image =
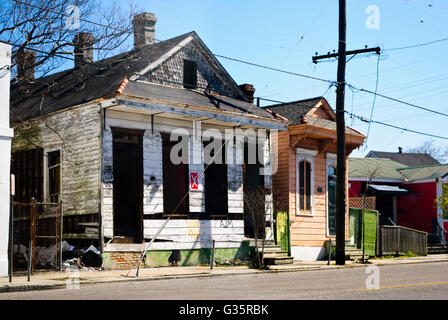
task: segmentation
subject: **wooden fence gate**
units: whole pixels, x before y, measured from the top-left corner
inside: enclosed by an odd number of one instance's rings
[[[290,227],[289,212],[287,211],[281,211],[277,212],[276,222],[277,244],[281,246],[282,250],[287,251],[288,251],[288,255],[291,255],[290,238]]]

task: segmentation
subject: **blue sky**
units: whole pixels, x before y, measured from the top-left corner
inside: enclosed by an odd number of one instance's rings
[[[323,54],[337,50],[338,36],[338,0],[282,0],[276,1],[254,0],[133,0],[140,10],[155,13],[158,20],[156,26],[156,40],[165,40],[194,30],[213,53],[293,72],[336,81],[337,59],[330,60],[316,64],[312,64],[312,57],[316,52]],[[448,38],[448,1],[441,0],[347,0],[347,50],[379,46],[384,50],[379,60],[378,93],[448,114],[448,40],[411,49],[386,51],[390,49]],[[269,99],[287,102],[324,95],[332,107],[335,108],[335,87],[329,88],[327,83],[271,71],[223,59],[218,58],[238,84],[247,83],[253,84],[256,89],[255,95]],[[378,97],[374,106],[372,119],[412,130],[448,137],[448,118]],[[352,153],[351,157],[362,157],[372,150],[397,152],[399,146],[405,148],[417,146],[431,139],[436,146],[447,148],[448,140],[432,138],[372,123],[367,141],[364,146]],[[376,54],[356,56],[347,63],[346,81],[356,87],[375,91],[378,58]],[[370,117],[374,95],[366,93],[353,91],[346,88],[346,110],[365,118]],[[366,28],[366,20],[373,14],[365,10],[372,5],[379,9],[379,29]],[[367,135],[368,123],[346,117],[346,123]],[[127,10],[127,1],[118,3]],[[132,38],[127,43],[132,47]]]
[[[156,39],[164,40],[194,30],[214,53],[295,72],[332,80],[336,80],[337,60],[313,64],[311,58],[316,52],[323,54],[337,49],[338,27],[338,0],[297,1],[230,0],[222,1],[141,0],[134,2],[145,11],[154,12],[158,20],[156,27]],[[422,0],[347,0],[347,50],[378,46],[386,50],[399,47],[427,42],[448,37],[448,2],[441,0],[426,1]],[[438,111],[447,112],[448,84],[448,40],[434,44],[411,49],[383,52],[379,64],[378,92],[383,94]],[[255,95],[281,101],[290,101],[325,95],[331,106],[335,109],[335,90],[325,83],[274,72],[223,59],[219,59],[237,83],[252,83],[256,89]],[[448,137],[448,118],[377,97],[372,119],[405,128]],[[433,140],[436,145],[444,147],[448,144],[446,140],[431,138],[386,127],[372,123],[366,146],[353,152],[351,156],[364,156],[369,150],[376,150],[396,152],[399,146],[406,147],[416,146],[427,140]],[[376,82],[377,55],[356,56],[347,65],[346,81],[357,87],[374,91]],[[346,110],[369,119],[374,95],[346,89]],[[368,29],[365,22],[371,14],[365,11],[370,4],[379,8],[379,29]],[[368,125],[360,121],[347,118],[346,123],[367,134]]]

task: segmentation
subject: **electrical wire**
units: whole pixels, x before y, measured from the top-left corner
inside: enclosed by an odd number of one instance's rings
[[[441,42],[448,41],[448,38],[444,38],[442,39],[436,40],[424,43],[417,44],[413,45],[410,45],[402,47],[387,49],[383,50],[387,52],[400,50],[409,49],[420,47],[437,43]]]
[[[369,125],[368,128],[365,143],[365,148],[367,148],[367,142],[369,137],[371,122],[374,110],[375,102],[376,102],[377,92],[379,80],[379,71],[380,57],[378,56],[376,72],[377,72],[376,80],[375,91],[373,100],[371,108]]]

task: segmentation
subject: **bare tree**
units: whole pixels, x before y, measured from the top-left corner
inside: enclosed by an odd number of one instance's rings
[[[448,159],[448,146],[444,148],[436,145],[435,144],[433,140],[429,140],[424,142],[419,146],[415,147],[410,147],[406,149],[406,152],[411,153],[428,154],[438,161],[442,163],[445,163]]]
[[[252,225],[254,235],[256,262],[256,267],[262,269],[265,267],[264,262],[264,251],[267,241],[275,239],[268,239],[266,235],[266,229],[268,217],[269,214],[274,215],[274,211],[278,209],[282,200],[280,194],[273,189],[269,189],[259,186],[258,188],[246,191],[244,195],[244,202],[246,210],[245,211],[246,219],[248,219]],[[272,238],[275,232],[272,228],[271,233]],[[272,219],[273,215],[268,218]]]
[[[18,81],[17,64],[17,58],[27,50],[35,52],[35,60],[31,67],[41,76],[45,75],[60,67],[69,59],[73,60],[73,42],[75,35],[82,32],[94,34],[93,46],[97,53],[97,58],[101,59],[120,50],[132,33],[132,16],[136,13],[134,5],[130,2],[128,9],[121,8],[115,3],[105,4],[99,0],[2,0],[0,6],[0,40],[7,42],[12,45],[12,74],[14,79]]]

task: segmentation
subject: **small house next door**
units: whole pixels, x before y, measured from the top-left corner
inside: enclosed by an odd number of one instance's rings
[[[113,173],[114,177],[113,188],[114,230],[114,236],[120,236],[130,239],[134,243],[142,243],[142,220],[143,209],[142,205],[143,197],[143,146],[142,142],[143,132],[134,130],[113,129]]]

